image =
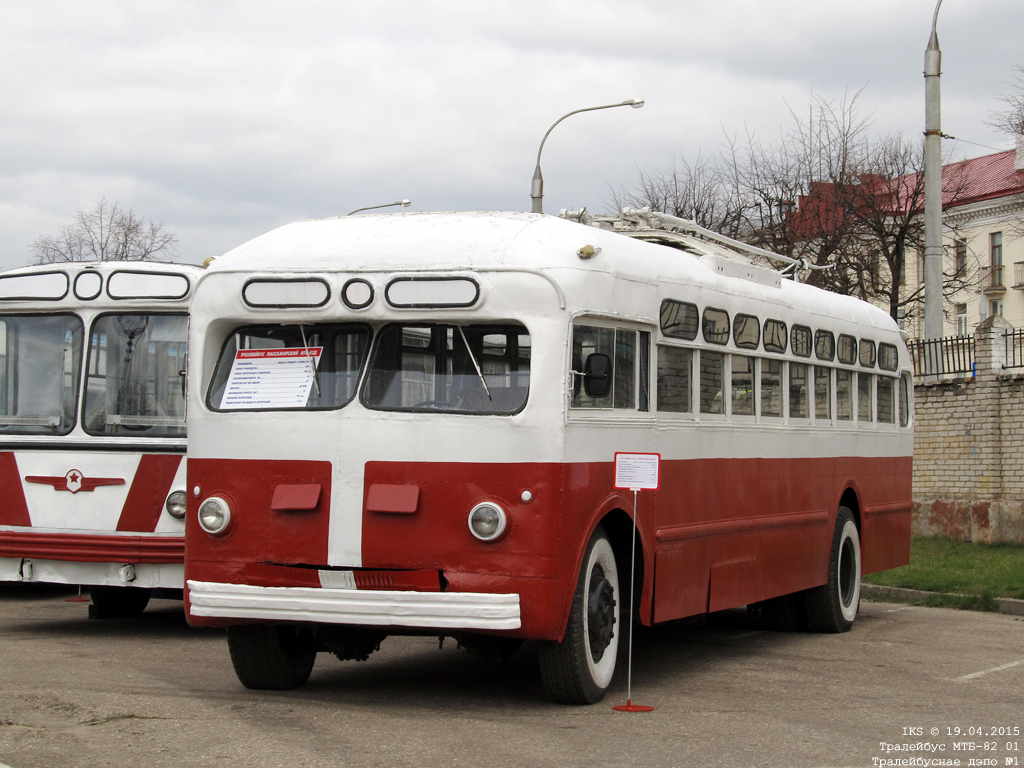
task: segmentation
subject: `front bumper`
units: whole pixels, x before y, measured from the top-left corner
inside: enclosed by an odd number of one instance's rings
[[[521,627],[519,594],[455,592],[423,592],[304,587],[267,587],[238,584],[187,580],[190,615],[201,617],[421,628],[483,630],[515,630]]]

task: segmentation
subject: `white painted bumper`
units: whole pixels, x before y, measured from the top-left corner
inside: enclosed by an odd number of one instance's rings
[[[66,561],[29,558],[0,558],[0,581],[16,581],[28,583],[54,583],[80,585],[132,586],[137,587],[182,589],[184,584],[184,566],[180,564],[136,564],[132,566],[135,577],[132,581],[126,581],[124,575],[125,563],[113,563]]]
[[[190,614],[205,617],[254,619],[422,628],[508,630],[521,627],[519,594],[390,591],[300,587],[265,587],[236,584],[203,582],[188,580]]]

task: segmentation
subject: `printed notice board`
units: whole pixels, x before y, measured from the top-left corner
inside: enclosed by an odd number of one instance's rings
[[[318,364],[322,351],[322,347],[305,348],[253,349],[239,350],[236,354],[220,406],[223,409],[282,408],[300,408],[306,404],[314,377],[314,366]]]
[[[615,478],[614,487],[618,489],[641,490],[648,489],[653,490],[659,488],[660,453],[615,453]]]

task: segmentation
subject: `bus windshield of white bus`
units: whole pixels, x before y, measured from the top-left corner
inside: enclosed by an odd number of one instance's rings
[[[526,328],[518,324],[491,324],[463,325],[418,323],[386,326],[379,332],[362,398],[363,404],[376,410],[437,411],[475,414],[514,414],[525,406],[529,389],[531,350],[530,336]]]
[[[89,342],[83,426],[92,435],[124,435],[158,437],[182,437],[186,435],[184,381],[188,323],[186,315],[129,314],[100,315],[93,324]]]
[[[66,435],[74,428],[83,332],[83,323],[78,317],[68,314],[0,316],[0,433]]]

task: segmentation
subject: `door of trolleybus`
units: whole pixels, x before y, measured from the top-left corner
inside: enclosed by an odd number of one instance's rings
[[[0,477],[5,491],[0,501],[0,580],[88,586],[92,599],[90,615],[101,618],[142,612],[154,590],[181,590],[183,585],[185,447],[185,369],[189,302],[201,269],[175,264],[101,262],[20,268],[0,275]]]

